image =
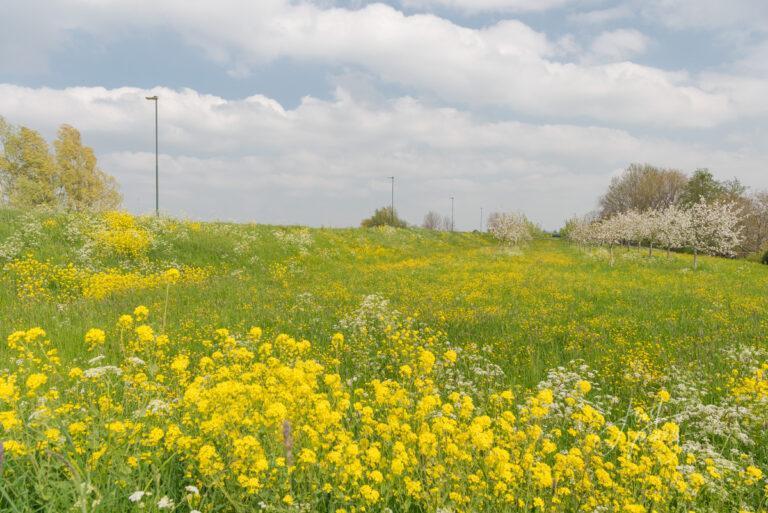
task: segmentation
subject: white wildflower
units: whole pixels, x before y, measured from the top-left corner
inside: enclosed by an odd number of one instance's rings
[[[141,501],[145,495],[151,495],[144,491],[136,491],[134,492],[128,496],[129,501],[134,502],[132,503],[137,503]]]
[[[157,503],[157,507],[160,509],[173,509],[175,505],[173,500],[166,496],[163,496]]]

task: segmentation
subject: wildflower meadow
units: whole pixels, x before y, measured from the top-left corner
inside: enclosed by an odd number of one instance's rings
[[[491,233],[452,233],[410,228],[333,229],[199,222],[124,214],[49,213],[0,210],[0,512],[407,512],[411,513],[510,512],[759,512],[768,509],[768,272],[759,263],[700,255],[669,251],[652,252],[612,237],[608,248],[519,230],[517,217],[497,217]]]

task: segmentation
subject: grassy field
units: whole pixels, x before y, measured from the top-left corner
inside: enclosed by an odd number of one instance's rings
[[[674,511],[763,511],[766,505],[768,386],[763,378],[768,358],[768,267],[743,261],[705,258],[694,273],[690,256],[623,248],[612,268],[604,251],[545,237],[521,248],[505,248],[485,234],[385,229],[319,229],[160,220],[116,214],[98,216],[0,212],[0,326],[9,343],[0,350],[4,371],[0,377],[0,419],[5,447],[0,499],[2,511],[297,511]]]

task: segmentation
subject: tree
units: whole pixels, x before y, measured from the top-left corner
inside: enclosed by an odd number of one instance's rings
[[[592,238],[599,244],[608,245],[610,256],[610,266],[614,266],[614,253],[613,249],[615,245],[619,244],[626,239],[627,235],[626,221],[627,216],[617,215],[595,224]]]
[[[488,231],[496,238],[510,245],[515,245],[529,241],[532,237],[531,233],[532,229],[531,224],[524,215],[516,213],[503,213],[493,212],[488,219]]]
[[[82,144],[79,131],[66,124],[59,127],[58,136],[54,143],[58,179],[60,202],[65,209],[78,211],[85,210],[106,210],[115,208],[122,202],[114,178],[106,174],[97,167],[97,160],[92,149]]]
[[[0,159],[0,183],[2,183],[2,201],[16,208],[30,208],[38,206],[55,206],[57,202],[56,189],[56,167],[47,143],[38,132],[25,127],[17,129],[9,125],[3,120],[0,127],[0,143],[2,147],[2,155]]]
[[[48,144],[38,132],[25,127],[15,128],[0,117],[0,202],[23,209],[41,206],[64,208],[70,210],[103,210],[116,208],[121,201],[115,180],[98,168],[97,161],[92,149],[82,145],[79,131],[68,125],[62,125],[54,142],[55,156],[51,154]]]
[[[657,214],[658,227],[657,238],[659,244],[666,249],[668,258],[670,255],[671,249],[683,247],[686,241],[686,234],[689,228],[690,217],[687,212],[676,205],[671,205]]]
[[[441,217],[438,213],[433,211],[429,211],[425,216],[422,225],[423,228],[431,230],[440,230],[442,221]]]
[[[742,236],[741,253],[745,254],[754,253],[767,250],[766,244],[768,244],[768,191],[763,191],[754,194],[746,199],[742,206]]]
[[[441,226],[442,231],[446,231],[449,232],[453,231],[454,225],[452,217],[448,215],[444,215],[442,219],[442,228]]]
[[[685,246],[691,248],[694,253],[694,270],[698,265],[698,254],[702,253],[727,256],[731,256],[735,254],[734,250],[740,243],[739,214],[737,209],[733,203],[719,202],[708,203],[703,196],[698,202],[690,207],[687,211],[689,218],[685,239]]]
[[[686,206],[691,206],[703,200],[707,202],[721,201],[734,203],[739,202],[745,195],[747,188],[736,179],[721,181],[716,180],[710,170],[705,168],[696,169],[686,185],[680,198],[680,203]]]
[[[396,211],[392,211],[391,207],[387,206],[375,210],[374,214],[370,218],[364,219],[361,223],[361,227],[368,228],[382,226],[391,226],[399,228],[407,228],[407,223],[398,217]]]
[[[607,218],[613,215],[631,210],[642,212],[653,209],[662,209],[678,201],[688,179],[683,172],[672,169],[662,169],[646,164],[631,164],[622,175],[614,178],[605,194],[600,200],[601,217]]]

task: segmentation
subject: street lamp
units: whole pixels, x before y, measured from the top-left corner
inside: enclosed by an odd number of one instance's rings
[[[158,141],[158,95],[153,96],[147,96],[146,100],[154,101],[155,107],[155,177],[156,193],[155,196],[155,206],[156,216],[159,217],[159,164]]]
[[[451,232],[453,232],[455,228],[454,219],[454,196],[450,196],[451,204]]]

